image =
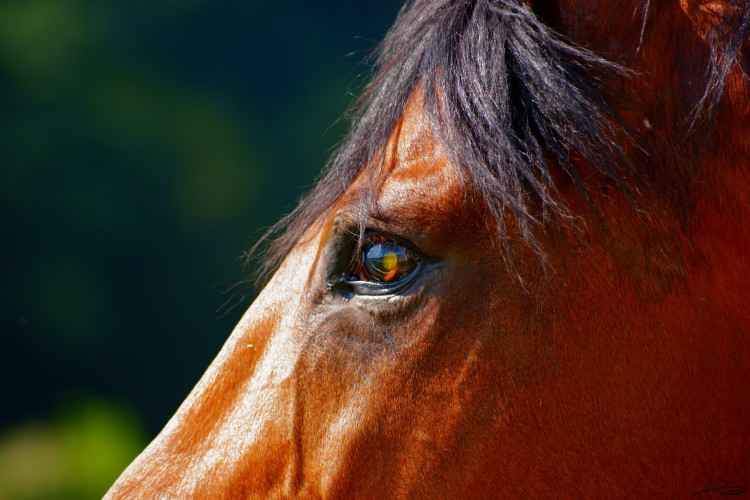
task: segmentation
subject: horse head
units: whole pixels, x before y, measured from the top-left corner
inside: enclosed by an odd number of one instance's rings
[[[208,370],[161,433],[122,475],[107,497],[156,496],[424,496],[697,493],[711,488],[718,476],[742,489],[750,478],[750,306],[750,178],[750,99],[744,43],[750,28],[750,7],[744,2],[597,0],[412,0],[402,10],[380,49],[376,75],[362,96],[350,134],[331,161],[322,180],[277,229],[266,260],[268,281]]]

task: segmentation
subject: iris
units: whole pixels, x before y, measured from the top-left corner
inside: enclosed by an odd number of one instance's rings
[[[393,242],[381,241],[372,241],[365,244],[362,250],[361,260],[354,274],[357,279],[364,281],[389,283],[400,280],[415,270],[419,263],[420,259],[419,255],[405,247]]]

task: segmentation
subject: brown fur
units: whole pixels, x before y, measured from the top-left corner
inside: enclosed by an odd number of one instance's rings
[[[558,185],[575,218],[546,227],[541,234],[550,257],[542,266],[528,245],[515,245],[518,281],[498,253],[505,251],[483,199],[464,179],[426,125],[418,93],[411,99],[390,142],[376,201],[362,203],[373,182],[366,169],[331,210],[313,224],[248,312],[199,384],[165,429],[113,486],[107,497],[352,497],[583,496],[597,497],[686,496],[721,485],[750,488],[750,230],[750,137],[748,80],[738,65],[729,76],[710,131],[707,121],[690,127],[679,75],[688,67],[702,68],[714,10],[730,3],[652,2],[641,41],[642,2],[562,1],[533,3],[558,31],[592,50],[638,71],[612,88],[608,99],[630,128],[640,131],[649,144],[645,187],[633,186],[633,198],[581,167],[596,216],[572,183]],[[332,294],[325,275],[335,254],[331,243],[364,220],[366,228],[403,237],[440,262],[406,292],[391,298],[344,298]]]

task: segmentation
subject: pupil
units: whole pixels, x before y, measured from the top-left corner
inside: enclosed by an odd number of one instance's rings
[[[400,268],[400,264],[405,263],[408,256],[405,249],[396,245],[385,243],[373,243],[366,248],[364,254],[364,266],[371,277],[378,281],[388,282],[396,278]]]

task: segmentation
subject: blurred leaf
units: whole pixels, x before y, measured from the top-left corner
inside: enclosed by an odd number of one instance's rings
[[[141,427],[131,411],[101,400],[90,400],[67,407],[52,423],[33,423],[8,431],[0,439],[0,499],[32,499],[65,498],[75,499],[100,498],[122,471],[144,446],[145,440]]]
[[[74,62],[81,49],[91,44],[97,29],[104,26],[94,18],[95,11],[82,2],[74,0],[17,0],[3,2],[0,6],[0,60],[14,76],[33,88],[53,88],[59,85],[60,78],[76,69]]]
[[[173,162],[171,168],[176,171],[168,178],[173,184],[173,206],[186,224],[204,225],[217,222],[241,210],[255,194],[259,174],[251,147],[252,137],[243,136],[241,129],[221,103],[220,99],[184,89],[172,82],[167,85],[152,72],[147,75],[121,68],[111,68],[109,72],[94,76],[96,83],[89,94],[92,110],[99,122],[119,137],[130,138],[134,145],[160,150]],[[146,175],[164,175],[171,165],[161,165],[161,172],[142,171]]]

